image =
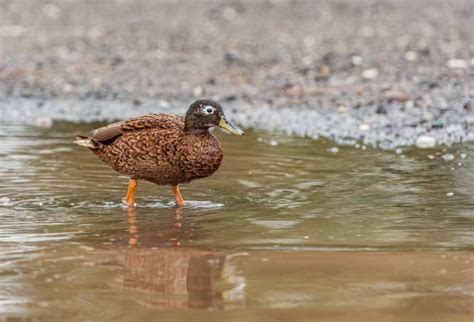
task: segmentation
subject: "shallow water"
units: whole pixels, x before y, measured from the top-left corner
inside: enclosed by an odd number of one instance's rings
[[[192,321],[312,321],[316,320],[383,321],[469,321],[474,313],[473,288],[474,276],[473,235],[474,213],[474,147],[473,143],[448,149],[422,150],[408,148],[399,153],[343,146],[335,154],[331,142],[308,140],[250,131],[243,138],[218,134],[225,149],[224,163],[216,175],[182,187],[182,192],[187,202],[183,209],[174,209],[171,189],[143,182],[138,186],[136,210],[122,208],[121,202],[128,180],[110,170],[85,149],[71,144],[74,134],[87,132],[97,126],[60,123],[47,130],[17,125],[0,125],[0,318],[28,318],[51,321],[135,321],[139,320]],[[451,152],[456,159],[446,162],[441,156]]]

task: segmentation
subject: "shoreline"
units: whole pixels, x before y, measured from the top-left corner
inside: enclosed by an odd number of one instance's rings
[[[302,107],[281,107],[277,109],[262,105],[257,108],[250,104],[236,100],[221,103],[229,119],[243,127],[314,139],[325,138],[342,145],[355,145],[359,143],[387,150],[417,145],[417,139],[423,136],[432,137],[438,146],[474,141],[474,116],[467,118],[462,115],[462,110],[445,113],[443,117],[453,119],[453,115],[459,119],[461,123],[452,123],[445,127],[435,127],[432,122],[425,122],[427,111],[414,108],[407,110],[403,105],[393,106],[387,114],[375,113],[371,107],[361,107],[357,110],[337,109],[328,108],[310,109]],[[137,106],[130,102],[112,102],[99,100],[51,99],[46,100],[34,99],[3,99],[0,103],[0,123],[25,123],[41,127],[50,127],[54,121],[65,121],[77,123],[108,122],[123,120],[137,116],[152,113],[159,113],[183,115],[187,107],[194,99],[173,102],[148,100]],[[399,118],[408,122],[399,121],[394,128],[393,120]],[[417,126],[413,126],[412,122],[416,122]]]

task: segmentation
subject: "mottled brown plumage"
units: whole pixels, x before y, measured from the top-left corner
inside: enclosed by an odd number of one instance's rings
[[[226,121],[221,106],[216,102],[209,100],[199,100],[192,104],[187,111],[185,118],[175,115],[155,114],[140,116],[127,121],[119,122],[94,130],[92,137],[78,137],[75,143],[88,147],[98,158],[118,172],[129,176],[131,180],[127,197],[127,202],[133,206],[133,199],[136,180],[146,180],[161,185],[171,185],[175,187],[175,193],[178,205],[183,203],[177,185],[212,175],[220,166],[223,156],[223,151],[217,138],[209,132],[209,127],[220,126],[235,134],[242,135],[242,131]]]

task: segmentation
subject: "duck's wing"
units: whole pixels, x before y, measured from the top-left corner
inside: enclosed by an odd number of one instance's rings
[[[133,118],[129,120],[115,123],[102,127],[93,131],[93,139],[103,144],[109,145],[125,133],[143,131],[151,129],[161,129],[184,128],[184,121],[183,117],[174,115],[160,114],[150,114]]]

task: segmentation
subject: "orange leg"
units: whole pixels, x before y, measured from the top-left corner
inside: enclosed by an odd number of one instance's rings
[[[174,185],[172,189],[174,194],[176,198],[176,202],[177,206],[183,206],[184,204],[184,200],[181,195],[179,187],[179,185]]]
[[[126,198],[125,196],[124,200],[127,204],[130,207],[134,207],[134,202],[135,190],[137,185],[137,181],[131,178],[130,177],[128,188]]]

